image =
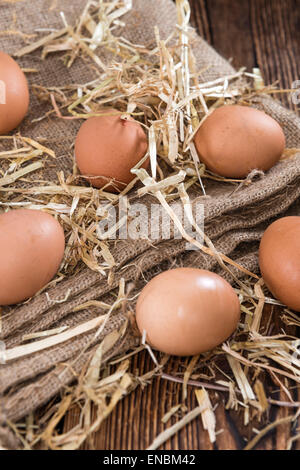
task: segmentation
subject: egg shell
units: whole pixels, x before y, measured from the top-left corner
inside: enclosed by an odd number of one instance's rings
[[[87,178],[93,186],[100,188],[107,184],[112,178],[115,182],[111,185],[108,185],[105,190],[116,191],[124,189],[135,177],[130,171],[142,158],[146,154],[148,146],[147,137],[140,124],[136,122],[130,117],[125,119],[121,118],[122,115],[117,110],[110,110],[116,115],[105,115],[90,118],[83,123],[76,138],[75,145],[75,156],[78,167],[82,175],[93,176],[93,178]],[[149,159],[141,166],[146,169],[149,164]]]
[[[265,283],[274,297],[293,310],[300,312],[300,216],[291,216],[279,219],[270,225],[265,232],[261,240],[259,251],[259,262],[261,273]]]
[[[63,257],[65,244],[64,232],[61,226],[54,217],[42,211],[34,210],[20,209],[7,212],[0,215],[0,277],[1,281],[0,286],[0,305],[6,305],[18,303],[32,296],[49,282],[57,272]]]
[[[138,299],[136,310],[136,322],[141,334],[146,330],[146,340],[151,346],[160,351],[169,354],[183,356],[195,355],[212,349],[228,338],[236,328],[240,317],[240,304],[237,296],[229,283],[216,274],[208,271],[192,268],[178,268],[161,273],[153,278],[143,289]]]
[[[24,118],[28,110],[29,104],[29,92],[27,80],[23,72],[15,60],[5,53],[0,50],[0,134],[4,135],[16,128]]]
[[[218,175],[231,178],[244,178],[254,169],[267,171],[278,162],[285,148],[285,137],[282,128],[274,119],[262,111],[249,107],[237,105],[225,105],[213,111],[203,123],[195,134],[194,141],[200,160],[209,170]]]

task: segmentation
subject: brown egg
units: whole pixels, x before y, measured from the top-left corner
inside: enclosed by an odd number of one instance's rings
[[[8,55],[1,51],[0,52],[0,134],[4,135],[17,127],[23,119],[28,111],[29,101],[29,93],[27,80],[23,72],[15,60]]]
[[[285,148],[285,137],[282,129],[278,123],[271,117],[263,112],[250,107],[235,105],[225,105],[212,112],[199,128],[194,138],[194,142],[201,162],[203,162],[209,170],[216,174],[226,177],[233,178],[245,178],[252,170],[257,169],[264,171],[268,170],[278,162]]]
[[[261,240],[259,252],[259,261],[261,273],[265,283],[273,295],[283,303],[292,309],[300,312],[300,217],[294,216],[279,219],[270,225],[265,232]]]
[[[63,257],[65,244],[64,233],[62,228],[55,218],[45,212],[34,210],[20,209],[7,212],[0,215],[0,277],[1,281],[0,286],[0,305],[6,305],[18,303],[32,296],[49,282],[57,272]]]
[[[223,278],[209,271],[191,268],[178,268],[161,273],[152,279],[144,288],[139,296],[136,308],[136,320],[140,332],[146,331],[146,339],[149,344],[160,351],[168,354],[184,356],[193,355],[213,349],[229,337],[236,328],[240,317],[240,306],[238,298],[231,286]]]
[[[109,110],[118,114],[114,115],[106,115],[90,118],[83,123],[78,133],[75,144],[75,155],[77,164],[82,175],[94,177],[88,179],[94,187],[100,188],[107,184],[110,180],[114,180],[113,184],[104,188],[111,191],[124,189],[135,177],[130,171],[142,158],[146,154],[148,145],[146,134],[139,123],[135,122],[132,118],[122,119],[122,115],[115,110]],[[147,168],[150,161],[146,161],[142,167]]]

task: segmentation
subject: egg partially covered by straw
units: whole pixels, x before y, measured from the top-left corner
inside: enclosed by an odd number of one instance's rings
[[[148,142],[147,137],[141,125],[129,116],[123,115],[118,111],[114,110],[109,110],[106,114],[99,116],[89,118],[83,123],[77,135],[75,143],[75,154],[76,162],[81,173],[95,188],[103,188],[107,191],[117,192],[123,190],[135,177],[130,170],[147,154]],[[147,159],[140,167],[147,168],[149,164],[149,159]]]

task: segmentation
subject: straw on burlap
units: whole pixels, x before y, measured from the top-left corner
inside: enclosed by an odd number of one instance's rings
[[[101,314],[99,309],[93,308],[74,313],[74,308],[89,300],[98,299],[113,302],[111,292],[118,287],[120,278],[136,283],[136,290],[144,284],[141,273],[148,279],[155,273],[175,262],[179,265],[192,266],[215,270],[231,281],[231,277],[218,265],[215,259],[199,251],[186,251],[186,242],[178,240],[158,240],[154,244],[144,240],[130,241],[122,240],[111,249],[117,264],[113,280],[109,285],[105,277],[88,269],[62,282],[58,285],[39,295],[24,305],[17,307],[3,320],[0,339],[5,340],[7,347],[18,346],[25,334],[65,325],[76,326]],[[258,272],[257,253],[258,242],[263,232],[272,219],[286,213],[300,214],[298,201],[300,190],[300,154],[289,160],[279,163],[261,179],[233,193],[230,185],[210,181],[206,182],[207,198],[194,191],[190,195],[194,202],[201,200],[205,209],[205,231],[217,249],[253,272]],[[114,313],[100,336],[95,340],[93,331],[64,343],[1,366],[0,381],[0,392],[2,396],[0,411],[0,424],[5,425],[5,420],[17,421],[46,402],[74,379],[74,374],[79,373],[97,344],[110,332],[121,327],[126,319],[122,313]],[[62,169],[66,174],[71,170],[73,162],[72,152],[70,148],[80,124],[78,121],[65,121],[54,117],[32,124],[32,119],[46,112],[50,105],[39,101],[32,95],[30,113],[20,127],[22,135],[45,140],[45,144],[54,150],[57,156],[56,161],[41,173],[48,179],[55,180],[57,171]],[[69,23],[73,23],[83,6],[81,0],[62,0],[56,9],[49,10],[51,1],[33,0],[26,2],[0,5],[0,31],[11,30],[14,12],[16,16],[18,28],[29,35],[37,28],[58,28],[62,27],[59,11],[63,10]],[[150,46],[154,44],[153,26],[158,25],[162,38],[167,37],[176,23],[176,9],[171,0],[133,0],[133,10],[125,16],[126,26],[122,34],[134,42]],[[40,61],[40,50],[19,60],[22,67],[37,68],[39,72],[29,77],[29,81],[47,86],[57,86],[69,83],[83,83],[95,77],[95,73],[82,58],[76,60],[73,66],[68,70],[57,55],[49,56],[45,62]],[[193,38],[193,47],[197,62],[198,69],[203,70],[201,80],[211,80],[234,72],[233,68],[199,37],[195,34]],[[254,105],[270,114],[282,125],[287,139],[287,147],[300,147],[300,119],[267,96],[254,101]],[[12,53],[24,45],[19,35],[0,35],[0,49]],[[132,347],[138,340],[129,328],[124,338],[107,353],[106,358]],[[144,196],[143,201],[148,204],[155,201],[153,196]],[[64,299],[68,291],[68,299],[60,304],[52,301]],[[231,268],[235,275],[241,278],[242,272]],[[0,433],[0,441],[4,442],[4,427]],[[6,444],[11,441],[11,436],[6,435]],[[73,365],[68,367],[59,363]]]

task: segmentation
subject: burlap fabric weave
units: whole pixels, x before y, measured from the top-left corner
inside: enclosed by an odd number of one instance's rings
[[[136,241],[123,241],[116,243],[111,250],[117,263],[113,280],[109,285],[105,277],[87,268],[79,274],[67,279],[48,291],[37,296],[29,302],[14,309],[2,321],[0,338],[8,348],[21,344],[23,335],[65,325],[74,327],[101,314],[100,309],[93,308],[74,313],[75,307],[95,298],[112,302],[111,292],[117,288],[121,277],[136,284],[136,289],[162,268],[173,264],[198,267],[214,270],[231,280],[222,270],[215,259],[198,251],[186,251],[186,241],[174,240],[160,240],[154,245],[144,240]],[[209,197],[202,200],[205,207],[205,230],[217,249],[253,272],[258,272],[257,255],[258,243],[265,228],[273,219],[287,213],[300,215],[298,202],[300,191],[300,153],[289,160],[280,162],[262,178],[233,193],[231,185],[213,182],[205,183]],[[92,350],[109,332],[121,327],[125,320],[123,313],[113,315],[98,338],[94,338],[93,331],[48,349],[0,366],[0,391],[1,395],[0,424],[4,426],[7,419],[17,421],[48,401],[74,379],[90,356]],[[51,8],[54,3],[49,0],[29,0],[18,3],[0,2],[0,49],[12,54],[25,44],[18,35],[4,32],[16,28],[14,21],[16,17],[17,29],[29,35],[38,28],[62,28],[59,11],[64,11],[67,21],[72,24],[86,3],[79,0],[61,0],[56,8]],[[48,179],[55,180],[57,171],[62,169],[66,175],[73,165],[71,145],[80,125],[79,121],[64,121],[54,117],[32,124],[32,119],[44,113],[51,105],[41,102],[32,94],[29,114],[20,127],[22,135],[44,140],[45,144],[54,150],[57,157],[55,164],[44,170]],[[133,42],[149,46],[154,45],[153,28],[158,25],[162,38],[167,37],[176,23],[176,10],[172,0],[133,0],[133,10],[122,19],[127,24],[121,34]],[[96,73],[80,57],[71,68],[67,69],[58,55],[51,55],[42,63],[39,50],[18,61],[23,67],[39,69],[39,73],[29,75],[29,81],[47,86],[58,86],[68,83],[84,83],[94,78]],[[207,81],[233,73],[233,68],[199,37],[195,33],[193,47],[199,70],[204,70],[200,80]],[[289,148],[300,148],[300,120],[290,111],[268,97],[262,97],[253,104],[264,110],[275,118],[283,127]],[[126,336],[107,353],[106,359],[131,347],[137,340],[129,329]],[[63,303],[52,302],[64,299],[68,291],[68,299]],[[5,446],[5,434],[2,429],[0,436]],[[201,198],[200,190],[193,198]],[[243,275],[240,271],[234,271],[237,276]],[[87,347],[83,354],[78,354]]]

